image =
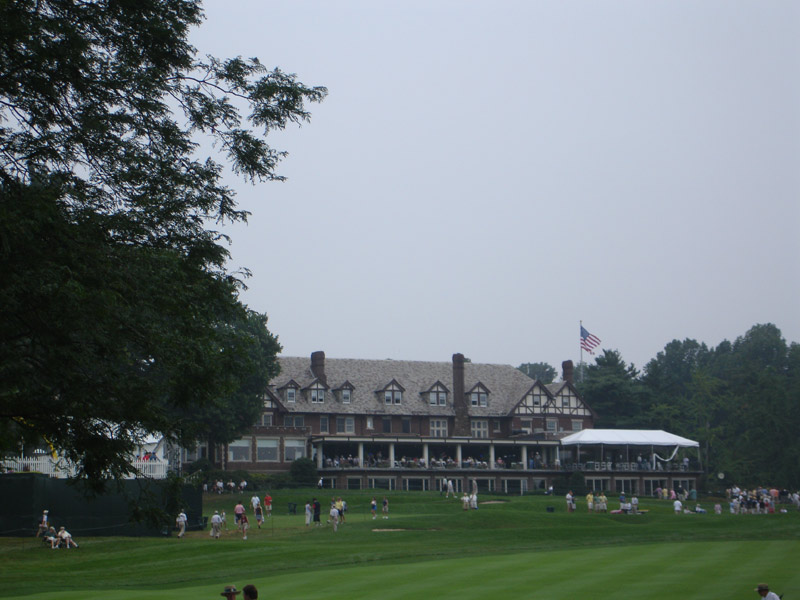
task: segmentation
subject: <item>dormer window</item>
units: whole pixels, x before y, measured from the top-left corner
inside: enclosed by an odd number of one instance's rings
[[[296,390],[294,387],[290,387],[285,390],[286,395],[286,399],[288,403],[295,403],[296,401]]]
[[[431,406],[447,406],[447,392],[445,388],[440,384],[436,384],[428,393],[429,402]]]
[[[351,390],[349,389],[342,389],[341,392],[341,399],[342,403],[347,404],[351,403]]]
[[[323,385],[316,383],[311,387],[310,392],[311,402],[314,404],[319,404],[324,403],[325,395],[325,389]]]
[[[383,390],[384,399],[385,405],[400,405],[402,402],[402,398],[403,388],[394,381]]]
[[[487,407],[488,403],[488,392],[483,386],[479,385],[471,390],[470,396],[471,406],[476,407]]]

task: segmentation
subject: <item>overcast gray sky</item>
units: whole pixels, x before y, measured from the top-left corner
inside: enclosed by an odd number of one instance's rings
[[[447,361],[457,351],[480,363],[548,362],[559,370],[562,359],[579,360],[579,323],[640,368],[672,339],[693,338],[712,346],[743,334],[755,323],[775,322],[788,341],[800,341],[800,235],[800,1],[443,1],[281,1],[205,0],[207,21],[191,38],[201,54],[254,57],[330,91],[307,125],[269,138],[273,145],[290,153],[278,169],[289,181],[254,185],[230,177],[241,207],[253,212],[248,226],[232,228],[232,267],[249,267],[253,273],[243,300],[267,315],[288,356],[324,350],[329,357]]]

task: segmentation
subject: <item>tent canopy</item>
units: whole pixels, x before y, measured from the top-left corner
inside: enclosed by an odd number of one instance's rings
[[[698,442],[660,430],[635,430],[613,429],[585,429],[565,437],[561,441],[561,445],[590,445],[594,444],[621,445],[666,446],[691,447],[700,447]]]

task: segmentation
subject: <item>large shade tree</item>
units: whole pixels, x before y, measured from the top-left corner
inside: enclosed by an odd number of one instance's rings
[[[108,477],[126,474],[130,454],[142,437],[155,431],[182,445],[202,438],[226,442],[251,423],[259,411],[266,382],[277,372],[278,340],[266,329],[266,317],[249,310],[240,300],[241,279],[226,270],[227,238],[216,229],[220,223],[246,220],[247,213],[237,208],[233,192],[220,181],[224,164],[252,181],[281,179],[275,168],[282,155],[265,141],[267,132],[309,119],[305,103],[323,100],[326,89],[306,86],[281,70],[267,70],[258,60],[199,58],[186,39],[191,28],[202,23],[202,8],[195,0],[16,0],[0,3],[0,387],[0,444],[11,450],[27,440],[44,441],[80,466],[82,477],[99,489]],[[209,140],[225,155],[222,164],[199,152]]]

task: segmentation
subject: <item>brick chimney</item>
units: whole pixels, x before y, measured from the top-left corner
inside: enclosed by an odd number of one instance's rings
[[[564,381],[574,385],[574,366],[572,360],[562,361],[562,377]]]
[[[324,351],[316,351],[311,354],[311,371],[315,378],[323,384],[327,386],[327,380],[325,370],[325,355]]]
[[[457,353],[452,356],[453,368],[453,399],[455,414],[455,421],[452,435],[459,437],[470,437],[471,431],[467,403],[465,393],[465,359],[463,354]]]

